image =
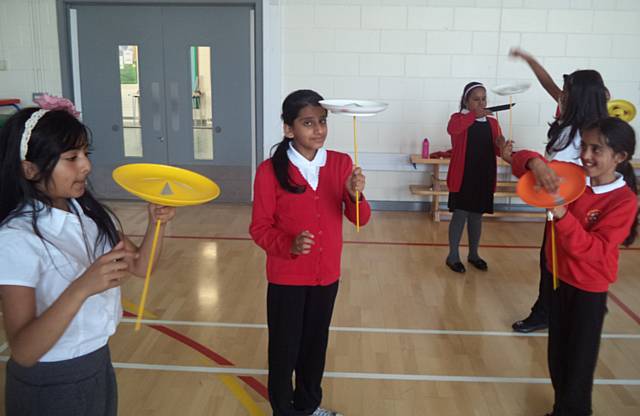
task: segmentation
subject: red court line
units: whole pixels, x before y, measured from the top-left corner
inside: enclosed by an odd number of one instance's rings
[[[426,242],[404,242],[382,241],[360,241],[344,240],[343,244],[364,245],[377,245],[400,246],[436,247],[448,247],[448,243]],[[250,237],[211,236],[196,236],[174,235],[165,235],[164,239],[182,239],[234,241],[253,241]],[[481,244],[481,247],[486,248],[519,249],[540,249],[540,245],[519,245],[497,244]],[[640,247],[621,247],[620,251],[640,251]],[[143,235],[130,234],[129,237],[143,237]],[[466,244],[460,244],[464,247],[469,246]]]
[[[211,350],[211,349],[184,335],[163,325],[147,325],[150,327],[190,347],[220,365],[229,366],[234,366],[234,364],[225,358]],[[239,376],[239,378],[266,400],[268,401],[269,399],[267,388],[258,380],[250,376]],[[136,317],[136,315],[130,312],[124,311],[124,317]]]
[[[632,319],[637,323],[640,325],[640,316],[639,316],[629,307],[624,303],[615,295],[611,292],[609,292],[608,295],[614,303],[615,303]]]

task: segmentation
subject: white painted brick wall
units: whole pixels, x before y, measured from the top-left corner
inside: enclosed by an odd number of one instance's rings
[[[385,29],[405,29],[407,26],[407,7],[385,6],[362,7],[362,27],[366,28]]]
[[[454,8],[424,7],[409,7],[408,12],[408,29],[437,30],[448,30],[453,28]]]
[[[427,54],[445,54],[449,55],[454,54],[466,54],[471,52],[472,44],[472,33],[460,31],[460,32],[449,31],[445,32],[438,31],[436,32],[427,32]]]
[[[354,30],[344,29],[344,30],[335,30],[335,50],[345,52],[358,52],[362,53],[369,52],[380,52],[380,31],[376,30]],[[305,41],[307,47],[309,47],[309,43]]]
[[[419,31],[406,31],[388,30],[381,33],[381,52],[386,53],[419,53],[421,54],[425,52],[426,48],[426,36],[425,32]]]
[[[543,149],[548,127],[557,106],[541,87],[526,63],[507,57],[510,47],[518,46],[532,53],[547,69],[557,83],[562,83],[562,74],[579,69],[593,68],[601,72],[614,98],[624,98],[640,104],[640,2],[628,0],[605,1],[585,0],[351,0],[329,6],[332,0],[317,0],[313,3],[316,20],[320,9],[341,4],[359,8],[360,19],[347,29],[343,23],[322,25],[323,30],[334,28],[336,51],[359,55],[359,76],[326,75],[333,80],[332,93],[354,93],[353,98],[368,98],[390,102],[389,110],[365,121],[369,134],[360,136],[359,146],[376,153],[419,152],[422,137],[430,137],[432,150],[445,150],[451,147],[446,125],[451,113],[457,111],[462,87],[471,80],[478,80],[490,86],[524,79],[532,83],[531,90],[513,98],[517,104],[512,115],[512,126],[517,148]],[[369,174],[370,199],[413,200],[404,187],[416,176],[399,173],[374,185]],[[335,141],[345,150],[350,150],[351,123],[331,117],[330,124],[336,124],[340,135]],[[508,103],[508,97],[497,96],[489,91],[489,104]],[[499,113],[499,120],[506,134],[508,127],[508,113]],[[325,45],[312,50],[317,57],[326,52]],[[285,62],[297,50],[284,50]],[[638,129],[638,119],[632,123]]]
[[[359,119],[358,129],[360,150],[379,154],[419,152],[422,138],[429,137],[433,151],[450,148],[446,124],[451,113],[457,110],[462,87],[471,80],[480,80],[489,86],[517,80],[531,81],[532,89],[514,98],[513,130],[517,148],[543,149],[549,122],[557,106],[540,86],[526,64],[506,57],[511,46],[520,46],[534,54],[559,84],[563,74],[579,69],[593,68],[601,72],[613,98],[626,99],[640,105],[640,0],[280,0],[268,2],[270,14],[277,7],[280,42],[267,46],[267,51],[279,50],[281,99],[293,89],[313,88],[328,98],[359,98],[387,101],[391,107],[375,117]],[[21,0],[0,0],[0,59],[7,61],[7,71],[0,71],[0,96],[15,96],[29,103],[33,91],[44,90],[59,94],[61,89],[55,14],[55,0],[40,0],[37,7]],[[378,174],[371,171],[368,175],[368,198],[385,200],[417,200],[408,194],[407,184],[420,182],[423,174],[403,172]],[[352,119],[331,115],[328,147],[352,152]],[[489,92],[489,104],[504,104],[508,99]],[[38,39],[34,39],[34,12],[40,23]],[[502,128],[507,129],[507,112],[499,115]],[[640,132],[640,116],[631,124]],[[268,137],[264,140],[267,147],[275,139]]]
[[[500,9],[490,8],[455,8],[455,20],[454,29],[462,31],[494,31],[500,25]]]

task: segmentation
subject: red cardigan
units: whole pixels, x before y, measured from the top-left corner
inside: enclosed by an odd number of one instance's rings
[[[637,213],[638,207],[637,197],[631,189],[626,186],[605,193],[597,194],[588,186],[582,196],[568,206],[568,211],[562,219],[556,221],[557,242],[556,246],[557,254],[558,277],[566,283],[588,292],[607,292],[609,284],[616,282],[618,269],[619,247],[629,234],[631,226]],[[552,270],[550,223],[547,223],[546,254],[548,270]]]
[[[468,128],[476,121],[476,116],[474,112],[464,113],[453,113],[448,124],[447,130],[451,137],[452,147],[452,155],[447,175],[447,185],[450,192],[459,192],[462,184],[464,173]],[[490,125],[494,144],[494,151],[497,157],[500,155],[500,150],[495,143],[495,139],[502,134],[500,127],[495,117],[487,116],[487,119]],[[494,181],[494,192],[495,190],[495,179]]]
[[[269,282],[284,285],[296,285],[324,286],[332,284],[339,279],[342,248],[342,212],[352,223],[356,223],[356,205],[351,199],[344,184],[354,168],[352,162],[347,154],[328,151],[326,165],[320,168],[319,181],[316,192],[311,188],[294,165],[289,162],[289,174],[293,183],[306,186],[305,192],[296,194],[285,191],[278,183],[270,159],[261,163],[257,170],[254,185],[254,198],[251,223],[249,231],[253,239],[267,253],[267,278]],[[309,254],[295,256],[290,251],[294,238],[306,229],[315,236],[315,242]],[[369,204],[361,193],[360,198],[360,224],[364,225],[369,221],[371,213]]]
[[[588,185],[585,191],[576,201],[568,205],[568,210],[563,218],[555,222],[557,237],[556,252],[557,256],[558,278],[571,285],[588,292],[606,292],[610,283],[616,282],[618,267],[619,247],[628,235],[638,209],[637,195],[627,186],[596,195]],[[534,151],[522,150],[513,154],[512,173],[519,178],[527,172],[526,163],[534,157],[546,161],[541,155]],[[547,221],[545,251],[548,271],[552,271],[551,223]]]

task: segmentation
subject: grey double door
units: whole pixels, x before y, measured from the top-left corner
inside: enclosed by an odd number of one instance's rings
[[[253,144],[252,23],[253,14],[248,6],[139,6],[77,5],[76,9],[79,85],[83,120],[92,131],[94,152],[92,182],[98,196],[109,198],[131,198],[112,181],[111,172],[117,166],[128,163],[160,163],[183,167],[202,173],[217,182],[222,190],[220,201],[249,201],[251,196],[251,176]]]

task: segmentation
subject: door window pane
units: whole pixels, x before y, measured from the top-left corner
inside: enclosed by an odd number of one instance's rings
[[[122,116],[122,127],[124,143],[124,157],[142,157],[143,153],[140,117],[140,103],[139,72],[138,49],[138,45],[119,45],[119,52],[120,85]]]
[[[213,160],[214,156],[214,134],[212,116],[213,112],[211,76],[211,54],[210,47],[196,46],[190,48],[190,70],[192,97],[191,95],[193,121],[194,159],[199,160]]]

